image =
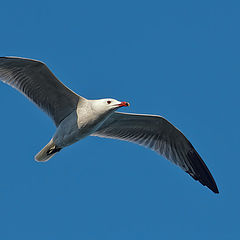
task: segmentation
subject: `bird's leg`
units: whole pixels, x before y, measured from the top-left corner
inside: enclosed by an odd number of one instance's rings
[[[60,151],[62,148],[56,147],[58,146],[54,146],[52,147],[47,151],[47,155],[50,155]]]

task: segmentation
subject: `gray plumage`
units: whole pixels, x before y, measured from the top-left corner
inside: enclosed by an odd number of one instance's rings
[[[20,58],[16,58],[0,57],[0,77],[3,82],[15,88],[21,92],[42,109],[52,118],[57,127],[61,121],[73,111],[76,109],[78,102],[81,97],[76,94],[60,82],[53,74],[46,65],[38,61]]]
[[[152,115],[134,114],[115,112],[119,108],[129,104],[112,99],[88,100],[76,94],[60,82],[47,67],[44,63],[34,60],[12,57],[2,57],[0,60],[0,78],[3,82],[8,84],[20,91],[47,113],[53,120],[58,128],[55,134],[48,144],[35,156],[37,161],[47,161],[63,148],[89,135],[123,140],[139,144],[149,148],[160,154],[181,168],[196,180],[210,188],[213,192],[218,193],[216,184],[209,170],[201,158],[192,145],[182,133],[164,118],[160,116]]]

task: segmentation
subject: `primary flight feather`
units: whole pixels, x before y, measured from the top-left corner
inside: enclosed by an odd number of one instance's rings
[[[47,161],[63,148],[72,144],[89,135],[94,136],[124,140],[142,145],[155,151],[177,165],[181,168],[196,180],[210,189],[215,193],[218,193],[218,189],[212,175],[203,161],[192,145],[182,133],[169,122],[161,116],[154,115],[134,114],[115,112],[119,108],[130,104],[126,102],[120,102],[114,99],[109,99],[89,100],[76,94],[60,82],[48,68],[44,63],[35,60],[13,57],[0,57],[0,78],[4,83],[8,84],[21,92],[47,113],[53,120],[57,128],[56,132],[50,141],[34,158],[38,161]]]

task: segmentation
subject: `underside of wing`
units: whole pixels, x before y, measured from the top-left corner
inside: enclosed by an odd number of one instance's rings
[[[169,160],[176,164],[196,180],[210,188],[213,192],[218,193],[218,190],[215,182],[210,172],[205,164],[190,142],[187,139],[181,132],[165,119],[159,116],[139,114],[129,114],[116,112],[92,135],[95,136],[118,139],[135,143],[142,145],[151,149],[162,155]]]
[[[84,99],[76,94],[60,82],[48,68],[44,63],[34,60],[27,59],[14,57],[0,57],[0,79],[5,83],[15,88],[21,92],[36,104],[48,114],[54,121],[57,127],[63,119],[76,109],[78,102]]]

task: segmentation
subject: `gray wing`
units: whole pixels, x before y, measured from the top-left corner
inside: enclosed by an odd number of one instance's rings
[[[60,82],[48,68],[44,63],[34,60],[27,59],[14,57],[0,57],[0,79],[5,83],[15,88],[21,92],[36,104],[48,114],[54,121],[57,127],[63,119],[76,109],[78,102],[84,99],[73,92]]]
[[[213,192],[218,193],[218,189],[214,180],[209,170],[201,158],[192,145],[182,133],[169,122],[165,119],[159,116],[151,115],[130,114],[115,112],[96,132],[92,134],[94,136],[110,138],[123,140],[139,144],[149,148],[164,156],[166,158],[176,164],[196,180],[210,188]]]

